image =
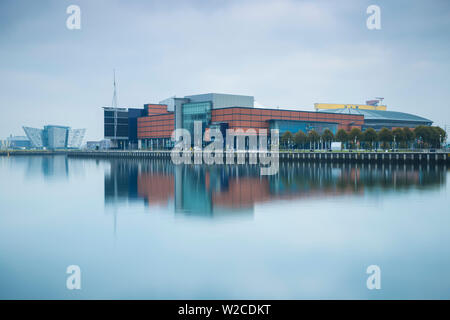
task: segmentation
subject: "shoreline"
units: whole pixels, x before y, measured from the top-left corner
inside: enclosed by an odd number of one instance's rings
[[[290,161],[290,162],[305,161],[350,162],[381,162],[404,163],[446,163],[450,164],[450,152],[438,152],[420,151],[398,152],[342,151],[317,151],[313,152],[307,151],[279,151],[279,162]],[[61,150],[0,150],[0,156],[42,156],[65,155],[69,157],[111,158],[131,158],[154,159],[170,159],[170,151],[166,150],[156,151],[145,151],[141,150],[121,151],[117,150],[99,151]],[[245,151],[245,158],[248,163],[249,153]],[[236,151],[233,159],[237,159]]]

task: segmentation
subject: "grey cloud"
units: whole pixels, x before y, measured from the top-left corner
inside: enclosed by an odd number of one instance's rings
[[[87,139],[100,139],[103,133],[101,107],[110,103],[112,94],[112,68],[117,70],[119,90],[119,104],[125,106],[140,106],[145,103],[154,102],[175,94],[179,96],[204,92],[223,92],[255,95],[257,101],[263,105],[312,110],[314,102],[363,103],[365,99],[380,95],[385,96],[389,109],[415,113],[433,120],[441,125],[450,124],[449,61],[450,7],[446,1],[376,1],[382,9],[382,30],[370,31],[365,27],[366,9],[373,1],[145,1],[101,1],[41,1],[37,4],[24,1],[7,1],[1,3],[0,46],[0,67],[3,76],[0,81],[0,107],[2,111],[0,138],[12,133],[21,134],[21,125],[41,126],[47,123],[67,124],[76,127],[87,127]],[[80,5],[82,12],[82,29],[77,32],[65,29],[66,7],[73,3]]]

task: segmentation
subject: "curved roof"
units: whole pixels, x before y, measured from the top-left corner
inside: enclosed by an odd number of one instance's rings
[[[324,112],[331,113],[349,114],[356,115],[364,115],[364,120],[381,120],[402,121],[420,122],[422,123],[427,122],[432,123],[432,121],[428,119],[422,117],[407,113],[394,111],[368,110],[362,109],[345,108],[341,109],[335,109],[327,110]],[[323,112],[322,110],[318,112]]]

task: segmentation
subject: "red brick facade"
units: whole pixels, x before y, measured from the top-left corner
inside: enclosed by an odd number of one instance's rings
[[[269,109],[238,107],[232,107],[228,108],[214,109],[211,112],[211,122],[224,122],[228,123],[230,129],[236,129],[241,128],[245,131],[252,128],[258,132],[259,129],[269,129],[269,120],[275,119],[280,120],[309,121],[320,122],[329,122],[338,124],[338,129],[343,129],[349,131],[353,128],[360,128],[364,123],[364,116],[360,115],[338,114],[333,113]],[[148,116],[138,118],[138,139],[155,138],[170,138],[173,130],[175,129],[175,113],[167,111],[167,105],[147,104],[145,106]]]

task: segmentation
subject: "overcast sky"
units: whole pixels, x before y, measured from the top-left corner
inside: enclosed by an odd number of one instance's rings
[[[422,1],[326,1],[316,0],[294,1],[273,0],[183,1],[86,1],[72,0],[38,1],[0,0],[0,139],[10,134],[23,135],[22,125],[40,127],[46,124],[58,124],[87,129],[87,140],[103,139],[102,107],[112,103],[112,68],[116,68],[119,107],[137,107],[169,97],[212,92],[254,95],[260,105],[291,109],[312,110],[315,102],[344,103],[362,103],[376,96],[384,97],[389,110],[409,112],[428,118],[442,126],[450,124],[450,0]],[[381,7],[381,30],[368,30],[366,26],[366,9],[371,3]],[[67,8],[71,3],[81,7],[81,30],[66,29]]]

